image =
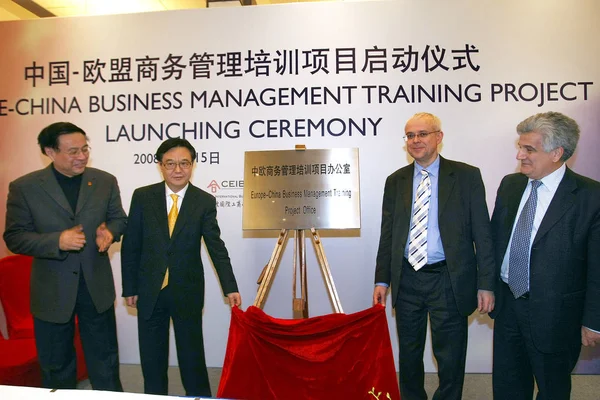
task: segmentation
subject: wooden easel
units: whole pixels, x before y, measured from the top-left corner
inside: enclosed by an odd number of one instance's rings
[[[306,263],[305,238],[305,229],[296,229],[295,234],[294,254],[293,293],[293,308],[294,318],[308,318],[307,278]],[[258,291],[253,305],[262,309],[274,278],[276,268],[280,260],[283,249],[286,242],[289,231],[288,229],[282,229],[279,234],[274,250],[268,263],[262,271],[257,281],[259,285]],[[330,268],[325,255],[320,236],[315,228],[311,228],[310,231],[317,255],[317,259],[326,282],[328,293],[333,305],[335,313],[343,313],[341,305],[333,279]],[[299,269],[301,293],[300,299],[296,297],[297,277],[296,272]]]

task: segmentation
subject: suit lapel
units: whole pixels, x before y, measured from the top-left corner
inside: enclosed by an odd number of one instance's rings
[[[87,167],[83,172],[81,183],[76,209],[76,215],[80,213],[85,204],[91,196],[97,185],[96,178],[92,176]]]
[[[507,192],[503,198],[508,199],[506,207],[506,221],[511,222],[503,225],[504,231],[504,237],[506,237],[506,244],[509,241],[518,211],[519,205],[524,192],[528,183],[528,178],[524,175],[519,175],[515,183],[508,183]]]
[[[410,218],[412,214],[412,200],[414,168],[414,161],[405,171],[405,172],[401,177],[399,190],[398,192],[403,201],[402,201],[406,215]]]
[[[191,220],[191,217],[195,208],[199,203],[197,189],[190,183],[188,187],[180,207],[179,213],[177,219],[171,239],[175,238],[183,229],[187,222]]]
[[[150,199],[151,205],[151,209],[154,210],[156,219],[159,225],[158,228],[161,233],[163,237],[167,238],[167,242],[169,240],[168,217],[167,205],[166,198],[166,183],[162,182],[155,185],[152,191]]]
[[[62,189],[58,183],[55,176],[52,170],[52,165],[50,165],[44,169],[42,174],[40,177],[40,185],[57,204],[67,211],[70,215],[74,215],[71,207]]]
[[[556,192],[543,218],[534,240],[533,244],[540,240],[557,221],[561,219],[566,212],[573,204],[575,199],[575,195],[574,193],[577,188],[577,184],[572,175],[571,171],[567,168],[564,176],[558,187]]]
[[[455,184],[455,180],[454,173],[451,166],[444,158],[440,156],[440,162],[438,184],[438,217],[441,217],[451,193],[453,189]]]

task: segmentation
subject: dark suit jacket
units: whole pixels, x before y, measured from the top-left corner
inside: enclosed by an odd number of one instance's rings
[[[440,234],[453,290],[459,312],[465,316],[470,315],[477,306],[477,289],[494,290],[494,264],[489,215],[485,198],[485,190],[479,169],[463,163],[447,160],[440,156],[440,162],[438,186],[438,214]],[[384,193],[380,243],[378,248],[375,282],[391,284],[393,306],[395,306],[402,269],[402,264],[408,237],[412,206],[414,163],[398,170],[387,178]]]
[[[202,237],[218,274],[222,290],[226,294],[238,291],[227,250],[220,236],[220,231],[216,218],[216,201],[214,197],[190,183],[182,202],[173,234],[169,237],[167,216],[165,182],[136,189],[132,199],[127,230],[124,236],[121,256],[122,260],[123,297],[138,295],[137,310],[143,318],[149,319],[154,309],[167,268],[169,266],[169,284],[173,289],[176,313],[183,316],[201,315],[204,301],[204,271],[201,256],[201,243]]]
[[[530,311],[533,342],[541,352],[557,352],[573,345],[574,341],[581,341],[581,325],[600,331],[600,183],[577,174],[567,168],[533,241],[530,258]],[[496,280],[500,275],[500,270],[523,193],[528,183],[528,177],[519,173],[506,176],[502,181],[498,190],[492,221],[492,226],[496,252],[495,256],[498,270]],[[498,290],[496,294],[496,310],[490,315],[494,317],[501,311],[503,300],[502,291]]]
[[[98,169],[86,168],[83,175],[76,209],[74,213],[49,164],[47,168],[25,175],[10,184],[7,204],[6,227],[3,238],[11,252],[34,256],[31,279],[31,310],[33,315],[39,319],[55,323],[67,323],[74,310],[78,288],[80,270],[82,271],[89,291],[98,312],[106,311],[114,304],[115,290],[111,266],[107,252],[99,253],[96,243],[96,229],[104,221],[117,242],[126,227],[126,215],[122,207],[118,185],[115,177]],[[61,232],[79,224],[83,226],[87,244],[79,252],[67,252],[59,250],[59,239]]]

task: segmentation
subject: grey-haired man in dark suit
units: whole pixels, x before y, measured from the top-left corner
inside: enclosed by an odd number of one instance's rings
[[[593,346],[600,341],[600,183],[575,173],[565,163],[575,151],[579,137],[579,127],[573,119],[555,111],[533,115],[517,125],[518,143],[517,159],[520,163],[520,172],[505,176],[498,190],[492,220],[497,265],[496,288],[497,307],[491,315],[495,319],[494,332],[493,387],[495,400],[532,400],[535,378],[539,400],[557,399],[566,400],[570,398],[571,386],[571,373],[577,362],[582,344]]]

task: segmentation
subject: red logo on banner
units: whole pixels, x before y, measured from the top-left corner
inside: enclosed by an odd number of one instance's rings
[[[216,193],[220,188],[219,184],[215,181],[217,180],[212,180],[207,187],[208,188],[210,188],[212,193]]]

